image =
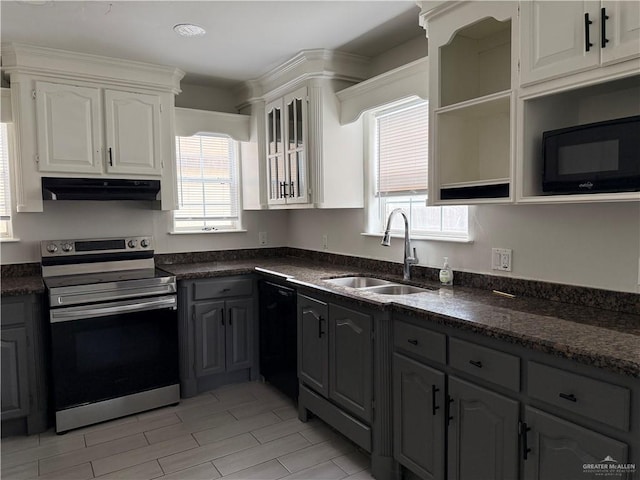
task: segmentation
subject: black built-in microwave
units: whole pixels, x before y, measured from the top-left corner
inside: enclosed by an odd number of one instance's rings
[[[543,154],[544,166],[542,187],[544,192],[551,194],[566,194],[635,191],[640,190],[640,116],[635,116],[543,132]]]

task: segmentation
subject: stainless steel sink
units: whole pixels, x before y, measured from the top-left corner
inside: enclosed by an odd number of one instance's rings
[[[396,284],[390,283],[392,284],[386,285],[376,286],[366,289],[366,291],[378,294],[389,295],[401,295],[421,293],[430,291],[428,289],[412,286],[410,285]]]
[[[375,286],[394,285],[393,282],[371,277],[342,277],[340,278],[336,278],[325,280],[328,282],[338,286],[348,287],[361,289]]]

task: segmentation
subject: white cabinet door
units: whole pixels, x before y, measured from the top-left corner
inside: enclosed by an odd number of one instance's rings
[[[100,89],[43,82],[36,82],[36,117],[37,145],[40,171],[48,172],[96,173],[102,171],[101,158],[102,133]]]
[[[105,97],[107,168],[107,173],[141,174],[160,175],[162,170],[160,139],[160,96],[109,90],[105,90]]]
[[[278,205],[286,203],[285,188],[286,188],[287,176],[285,165],[285,160],[283,130],[283,102],[281,98],[267,104],[265,108],[266,124],[266,145],[268,196],[268,205]]]
[[[595,67],[600,64],[600,1],[536,1],[520,2],[521,14],[521,84],[526,84],[550,78],[557,77],[570,73]],[[591,24],[587,25],[587,15]],[[587,32],[589,41],[587,46]]]
[[[640,2],[636,1],[602,1],[601,21],[604,21],[604,29],[600,31],[606,35],[604,37],[608,42],[603,43],[601,39],[602,55],[601,59],[603,64],[621,61],[640,56]]]
[[[286,195],[287,203],[308,203],[308,164],[307,159],[308,131],[307,102],[307,91],[306,87],[284,96],[285,153],[285,158],[287,174]]]

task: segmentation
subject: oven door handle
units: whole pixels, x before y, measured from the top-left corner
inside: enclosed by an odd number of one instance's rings
[[[132,300],[100,305],[94,305],[50,310],[50,323],[55,323],[87,319],[125,313],[132,313],[136,312],[170,308],[177,309],[176,295],[171,296],[157,297],[141,300]]]

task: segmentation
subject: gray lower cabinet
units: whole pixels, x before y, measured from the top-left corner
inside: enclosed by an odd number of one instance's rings
[[[448,478],[452,480],[512,480],[518,478],[518,436],[519,402],[450,375],[448,379],[449,405],[448,444]]]
[[[18,434],[32,434],[44,431],[47,427],[47,401],[45,364],[44,359],[43,321],[41,317],[41,298],[36,295],[2,297],[0,319],[0,367],[1,371],[0,382],[1,405],[0,412],[3,435]]]
[[[611,472],[607,475],[601,471],[585,471],[585,464],[606,464],[609,458],[611,464],[616,463],[626,464],[628,460],[628,448],[626,444],[531,407],[525,407],[523,444],[524,470],[524,480],[580,480],[605,476],[616,478],[627,478],[622,474]]]
[[[298,312],[298,374],[299,380],[324,396],[329,397],[328,334],[328,304],[303,295],[299,295],[297,304]]]
[[[395,353],[393,360],[393,385],[394,455],[397,460],[424,479],[444,479],[445,409],[444,405],[445,373]]]
[[[3,328],[0,332],[1,356],[1,420],[6,420],[26,416],[29,412],[29,396],[28,389],[29,385],[27,367],[28,360],[26,334],[25,327],[19,328]]]
[[[181,281],[179,285],[180,332],[181,364],[181,396],[189,397],[224,384],[257,379],[257,349],[255,305],[255,299],[252,294],[254,278],[244,277],[233,277],[188,281]]]
[[[302,295],[298,295],[299,375],[300,382],[362,420],[370,422],[372,409],[372,321],[371,316],[334,304],[330,304]]]
[[[414,322],[394,319],[393,390],[394,459],[421,479],[430,480],[576,480],[601,477],[608,462],[616,468],[627,463],[637,464],[636,456],[640,450],[640,420],[637,413],[640,408],[638,379],[610,375],[522,348],[506,346],[504,342],[477,338],[454,330],[436,327],[432,330]],[[620,474],[617,478],[630,479],[633,475]],[[591,471],[587,468],[590,463],[597,466]]]

